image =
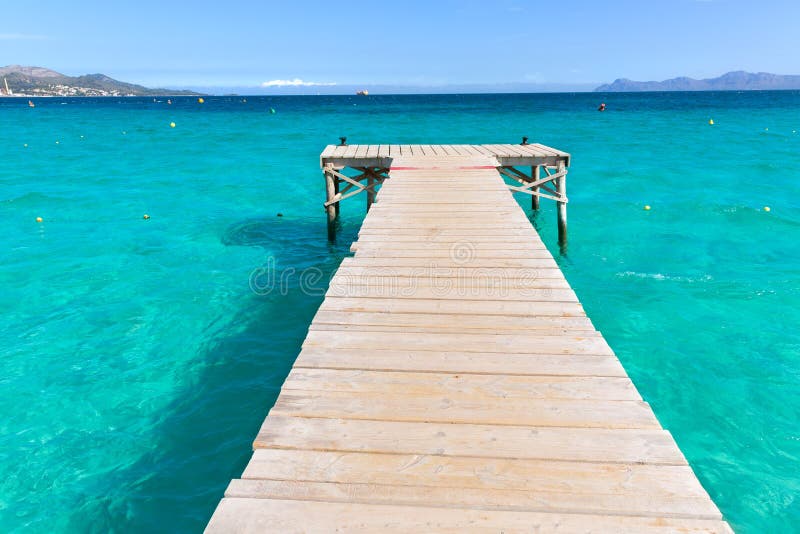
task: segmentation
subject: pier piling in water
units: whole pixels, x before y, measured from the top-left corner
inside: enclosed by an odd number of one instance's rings
[[[566,169],[564,161],[558,161],[556,168],[556,174],[558,177],[556,181],[557,197],[558,197],[557,204],[558,243],[563,247],[567,244],[567,228],[566,173]]]

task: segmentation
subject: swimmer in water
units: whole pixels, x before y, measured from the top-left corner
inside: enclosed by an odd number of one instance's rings
[[[606,105],[605,103],[601,103],[599,107],[598,106],[598,111],[605,111],[606,109]]]

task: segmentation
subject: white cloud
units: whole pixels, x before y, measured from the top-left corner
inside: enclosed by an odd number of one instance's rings
[[[334,82],[319,82],[305,81],[298,78],[289,80],[277,79],[264,82],[260,85],[263,87],[289,87],[312,86],[333,86],[337,84]]]
[[[11,33],[0,33],[0,40],[42,40],[47,38],[46,36],[42,35],[29,34]]]

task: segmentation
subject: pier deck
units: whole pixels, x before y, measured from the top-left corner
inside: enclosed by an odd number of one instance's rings
[[[241,478],[232,481],[208,525],[208,532],[721,532],[731,532],[668,432],[663,429],[590,319],[498,171],[503,164],[491,151],[427,147],[418,153],[401,149],[388,160],[363,162],[325,160],[341,148],[363,158],[382,157],[359,147],[328,147],[322,165],[383,169],[384,182],[361,228],[353,257],[343,260],[314,319],[301,352],[254,443],[254,453]],[[536,165],[568,164],[568,155],[556,153]]]

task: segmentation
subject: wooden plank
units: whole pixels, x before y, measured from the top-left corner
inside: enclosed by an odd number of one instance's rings
[[[481,154],[494,157],[495,155],[494,151],[490,149],[483,145],[471,145],[471,148],[475,151]]]
[[[508,425],[546,427],[570,427],[616,429],[660,429],[659,424],[646,403],[639,401],[617,400],[612,401],[563,399],[520,399],[511,397],[498,399],[489,397],[479,398],[451,393],[410,396],[393,388],[382,392],[327,391],[317,392],[294,390],[282,390],[269,416],[304,417],[415,422]]]
[[[526,317],[551,316],[567,317],[586,316],[579,302],[548,302],[497,300],[443,299],[424,299],[406,298],[402,299],[386,298],[362,298],[327,296],[319,309],[329,310],[398,313],[431,313],[500,315]]]
[[[493,244],[502,247],[511,247],[515,245],[535,246],[540,248],[544,246],[543,242],[533,239],[533,235],[501,235],[495,236],[477,235],[469,237],[469,242],[477,245],[484,244]],[[451,246],[461,241],[459,238],[452,236],[435,236],[432,240],[423,242],[424,246],[429,244],[432,246]],[[366,233],[358,236],[357,242],[360,244],[373,243],[383,243],[386,239],[375,233]],[[409,246],[420,246],[420,237],[409,234],[397,234],[395,242],[404,243]],[[377,209],[377,203],[372,209]]]
[[[539,148],[535,145],[529,145],[525,145],[520,147],[525,153],[530,156],[537,159],[541,158],[545,158],[553,154],[546,152]]]
[[[370,274],[363,269],[345,267],[338,269],[333,281],[339,285],[380,286],[389,288],[396,287],[435,287],[443,290],[452,289],[463,291],[482,288],[502,290],[511,289],[570,289],[568,283],[563,278],[557,277],[554,272],[553,278],[535,275],[532,271],[531,276],[524,278],[509,278],[501,271],[494,273],[487,269],[484,273],[472,268],[473,275],[466,272],[443,272],[441,276],[437,276],[435,272],[427,272],[419,269],[408,276],[396,275],[389,267],[382,273],[374,272]],[[553,273],[554,268],[547,271]],[[405,272],[409,272],[407,267]]]
[[[451,373],[355,370],[293,368],[283,385],[283,390],[325,391],[365,393],[403,392],[410,396],[419,395],[427,397],[438,394],[469,396],[479,399],[530,399],[613,400],[642,401],[631,380],[624,377],[520,376],[497,374],[477,375],[473,374]]]
[[[336,145],[327,145],[320,156],[322,160],[323,159],[331,156],[335,153],[336,149]]]
[[[552,257],[546,248],[530,247],[523,249],[508,247],[501,248],[493,247],[480,247],[476,244],[466,243],[455,243],[449,247],[412,248],[390,244],[372,245],[368,243],[361,243],[358,247],[359,251],[357,257],[414,258],[427,258],[433,260],[441,258],[452,258],[460,253],[469,257],[463,259],[551,259]],[[459,250],[459,246],[463,247],[463,250]]]
[[[521,321],[519,317],[511,316],[470,314],[398,313],[360,312],[321,310],[315,315],[311,328],[330,325],[360,326],[366,330],[371,327],[377,329],[388,328],[403,329],[426,328],[432,331],[443,330],[458,332],[466,330],[500,332],[517,330],[532,331],[551,331],[559,329],[582,330],[594,331],[593,326],[588,317],[533,316]]]
[[[379,349],[388,346],[394,349],[405,349],[411,351],[438,351],[457,350],[461,352],[468,352],[516,354],[577,354],[614,355],[602,336],[581,334],[563,335],[556,339],[534,332],[529,334],[507,333],[492,335],[480,333],[466,333],[459,335],[444,333],[431,333],[424,336],[410,336],[404,333],[386,332],[377,337],[368,332],[340,332],[334,336],[321,332],[309,331],[302,347],[319,347],[349,349]]]
[[[386,454],[288,449],[256,449],[241,478],[245,479],[300,480],[327,482],[361,483],[403,485],[408,483],[450,488],[497,489],[554,493],[575,493],[585,499],[595,495],[609,494],[626,495],[633,498],[638,495],[653,499],[659,496],[708,499],[707,494],[694,476],[689,466],[569,462],[522,459],[499,459],[430,455]],[[660,506],[656,501],[648,506]]]
[[[524,426],[468,424],[462,425],[434,423],[270,416],[261,429],[254,444],[254,448],[292,448],[382,453],[421,454],[491,458],[508,458],[619,463],[641,463],[673,465],[687,464],[668,432],[657,429],[623,429],[538,427]]]
[[[536,239],[535,231],[531,229],[519,228],[475,227],[476,228],[453,227],[447,227],[443,225],[439,225],[421,226],[413,228],[396,228],[386,225],[383,227],[378,226],[370,228],[362,228],[359,232],[359,236],[364,235],[414,235],[419,236],[420,240],[435,238],[463,237],[482,236],[527,236],[532,239]]]
[[[355,298],[433,299],[471,300],[484,299],[497,301],[550,302],[578,302],[578,298],[571,289],[531,288],[517,288],[502,284],[494,285],[481,285],[469,283],[457,283],[449,282],[424,286],[417,284],[412,280],[404,283],[400,280],[395,282],[390,281],[382,285],[360,285],[331,283],[326,293],[327,297]]]
[[[355,157],[357,152],[361,146],[359,145],[347,145],[343,156],[345,158],[353,158]]]
[[[422,333],[444,333],[457,334],[462,332],[479,333],[494,333],[504,329],[449,326],[433,326],[413,325],[409,326],[393,325],[368,325],[334,324],[321,322],[310,325],[308,330],[313,330],[333,332],[342,331],[354,331],[379,333],[388,332],[400,332],[410,335]],[[542,328],[534,329],[543,335],[554,336],[561,336],[570,333],[581,335],[599,335],[591,329],[553,328],[548,329]],[[510,330],[530,331],[522,326]]]
[[[393,269],[385,272],[390,276],[401,273],[408,269],[415,270],[414,277],[466,277],[473,273],[477,276],[494,276],[511,278],[513,273],[526,272],[521,278],[525,279],[554,278],[558,277],[548,275],[558,268],[554,260],[545,258],[535,259],[523,258],[501,259],[487,259],[475,258],[465,262],[463,258],[441,258],[425,262],[418,258],[392,258],[364,256],[360,258],[352,257],[353,263],[348,265],[361,268],[376,269]]]
[[[612,532],[620,534],[662,534],[678,532],[731,534],[730,528],[722,521],[680,518],[648,517],[509,511],[494,511],[423,506],[407,506],[326,502],[320,501],[255,498],[225,498],[219,504],[206,531],[210,534],[281,532],[287,534],[315,532],[391,533],[432,532],[452,534],[467,532],[482,534],[496,533],[517,534],[536,532]]]
[[[569,493],[494,489],[487,491],[483,489],[461,488],[454,492],[452,488],[431,487],[424,485],[397,485],[303,481],[251,480],[233,480],[226,491],[225,496],[231,498],[251,498],[302,499],[329,502],[353,502],[369,504],[419,505],[449,507],[476,508],[487,510],[513,510],[535,512],[550,512],[593,513],[614,515],[629,514],[656,517],[664,515],[698,519],[721,519],[721,515],[709,501],[693,498],[662,496],[656,505],[645,496],[622,494],[598,494],[589,496]]]
[[[375,349],[371,350],[351,349],[307,348],[302,350],[295,363],[297,368],[319,368],[388,371],[443,372],[454,372],[464,374],[503,374],[519,376],[536,375],[622,377],[627,376],[618,360],[612,356],[582,355],[552,355],[548,354],[526,355],[491,353],[439,352],[423,351],[419,352],[387,349]]]
[[[334,277],[338,278],[337,283],[350,283],[354,285],[389,285],[396,281],[402,283],[415,283],[421,286],[458,287],[477,287],[570,289],[568,283],[555,268],[535,270],[531,269],[484,269],[464,267],[459,269],[448,269],[431,266],[427,268],[397,267],[376,267],[362,266],[359,259],[352,258],[353,262],[344,265],[337,270]]]

